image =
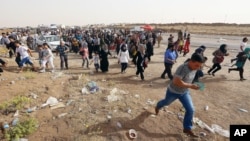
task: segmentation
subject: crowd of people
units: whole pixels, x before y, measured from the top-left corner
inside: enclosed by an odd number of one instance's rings
[[[162,38],[161,32],[157,33],[151,31],[130,33],[130,32],[120,30],[119,32],[99,30],[92,30],[84,31],[79,30],[75,31],[64,31],[61,36],[62,38],[59,45],[56,49],[56,55],[60,56],[60,70],[69,69],[70,64],[68,64],[68,53],[72,52],[77,55],[80,55],[82,59],[82,67],[87,68],[94,62],[95,71],[108,72],[109,70],[109,55],[116,58],[121,67],[121,73],[125,73],[130,61],[136,66],[136,75],[140,76],[141,80],[145,80],[144,73],[145,69],[147,68],[154,54],[155,45],[160,46]],[[224,61],[224,57],[229,55],[226,44],[223,44],[213,52],[212,67],[207,66],[206,63],[208,59],[204,54],[207,47],[203,45],[197,48],[191,56],[191,58],[189,58],[178,67],[174,74],[172,72],[172,68],[180,55],[186,56],[190,51],[191,35],[185,33],[179,32],[176,41],[171,33],[168,39],[168,44],[164,56],[164,64],[165,68],[163,72],[160,76],[162,79],[166,79],[166,73],[170,80],[171,80],[166,92],[166,97],[158,102],[155,108],[156,116],[158,114],[161,108],[170,104],[177,99],[179,99],[185,109],[185,114],[183,122],[183,132],[193,137],[198,137],[192,131],[192,121],[194,112],[194,108],[190,94],[189,88],[196,90],[198,90],[200,86],[195,83],[199,82],[199,78],[204,76],[203,67],[207,67],[210,68],[206,74],[214,76],[221,68],[220,64]],[[24,65],[31,65],[35,71],[36,69],[30,58],[32,56],[31,49],[33,48],[24,46],[21,41],[11,35],[9,36],[3,33],[2,35],[1,44],[5,45],[9,51],[9,57],[11,58],[15,54],[16,58],[15,60],[19,68],[19,72],[22,72]],[[236,61],[235,65],[238,68],[229,68],[227,72],[235,71],[239,71],[240,81],[247,80],[243,77],[244,65],[247,59],[250,59],[250,48],[246,47],[248,39],[245,37],[242,42],[239,52],[235,59],[230,60],[233,62]],[[38,45],[39,60],[40,68],[39,72],[44,73],[48,67],[50,63],[51,72],[55,72],[55,67],[53,61],[54,56],[48,44]],[[1,66],[6,67],[7,63],[0,59]],[[65,45],[65,41],[71,43],[71,48]]]
[[[68,61],[68,53],[71,52],[75,53],[77,55],[81,55],[83,60],[82,67],[89,68],[89,64],[94,61],[96,71],[100,70],[103,72],[108,72],[109,66],[108,55],[118,58],[121,65],[121,73],[125,73],[125,71],[131,58],[134,64],[137,65],[137,70],[136,74],[140,74],[142,80],[144,79],[143,72],[147,66],[147,62],[151,60],[151,56],[153,56],[153,47],[158,41],[158,48],[162,39],[161,33],[158,34],[150,31],[146,32],[137,32],[131,33],[125,30],[108,30],[110,31],[102,30],[75,30],[69,29],[71,30],[63,30],[59,33],[60,32],[50,32],[46,31],[40,33],[47,34],[58,34],[61,38],[60,45],[56,49],[56,54],[60,56],[61,64],[60,63],[61,70],[69,68]],[[35,68],[33,64],[30,59],[24,59],[32,57],[31,50],[34,50],[34,44],[36,37],[32,35],[28,32],[16,33],[2,33],[1,43],[8,49],[10,59],[15,55],[17,64],[20,68],[19,72],[22,72],[22,65],[30,65]],[[41,45],[37,45],[39,56],[39,60],[40,68],[39,72],[44,72],[48,66],[46,64],[50,63],[52,73],[55,70],[53,62],[54,55],[51,52],[49,45],[45,43],[46,44]],[[2,59],[0,59],[1,62],[4,67],[8,64]],[[18,52],[18,47],[23,48],[22,53]],[[65,45],[65,42],[70,43],[70,47]],[[21,54],[25,51],[25,55]]]
[[[190,59],[188,59],[182,64],[178,68],[173,76],[171,69],[174,63],[175,64],[178,57],[178,53],[181,54],[183,42],[180,38],[173,45],[173,37],[171,34],[168,40],[169,42],[167,50],[166,50],[164,59],[165,65],[165,69],[161,76],[161,78],[165,79],[165,74],[167,73],[170,80],[171,80],[169,85],[167,89],[165,98],[159,101],[155,108],[155,112],[157,116],[159,112],[164,106],[170,105],[173,102],[178,99],[181,103],[185,110],[185,113],[183,121],[183,132],[192,137],[199,137],[192,131],[193,125],[193,121],[192,123],[194,112],[194,108],[191,95],[189,89],[193,89],[196,90],[200,89],[201,85],[198,86],[199,78],[205,76],[202,70],[204,66],[211,68],[206,72],[210,75],[216,76],[214,74],[222,68],[220,64],[224,61],[224,57],[229,55],[227,49],[227,45],[225,44],[220,45],[219,49],[217,49],[212,53],[213,57],[212,61],[214,65],[211,67],[207,66],[205,62],[209,59],[203,55],[207,47],[201,46],[195,50]],[[236,62],[232,67],[236,64],[237,68],[229,68],[228,70],[229,74],[232,71],[239,71],[240,79],[241,81],[246,80],[243,76],[244,69],[244,65],[247,59],[250,60],[250,47],[246,47],[248,39],[245,37],[242,42],[239,48],[239,52],[235,59],[231,59],[231,63]],[[185,41],[185,46],[190,44],[190,33]],[[186,55],[185,50],[190,50],[184,47],[184,56]]]

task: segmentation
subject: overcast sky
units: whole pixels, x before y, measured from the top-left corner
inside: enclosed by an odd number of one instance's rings
[[[164,23],[187,22],[192,22],[211,23],[215,22],[238,23],[250,23],[250,0],[1,0],[1,4],[0,27],[29,26],[36,26],[39,24],[43,24],[47,25],[51,24],[78,25],[97,24],[102,23],[106,24],[115,23],[132,23],[136,22],[143,23]]]

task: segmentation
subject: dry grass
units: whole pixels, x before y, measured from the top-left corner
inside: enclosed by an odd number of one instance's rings
[[[153,23],[149,25],[152,25],[155,29],[159,30],[162,30],[168,32],[175,32],[179,30],[187,30],[192,33],[209,34],[231,35],[244,36],[249,36],[250,34],[250,24],[233,24],[215,23],[210,23],[212,24],[206,23],[182,23],[164,24],[153,24]],[[146,24],[136,23],[132,23],[134,24],[127,24],[124,26],[118,25],[111,28],[124,28],[129,29],[134,27],[135,26],[142,26]],[[11,29],[6,29],[0,29],[0,33],[14,31]]]
[[[13,31],[13,29],[5,28],[1,29],[0,30],[1,35],[2,33],[11,32]]]
[[[8,55],[8,49],[4,46],[0,45],[0,56],[3,57],[7,57]]]

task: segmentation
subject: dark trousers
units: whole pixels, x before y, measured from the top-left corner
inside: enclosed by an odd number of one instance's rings
[[[232,68],[228,70],[231,71],[239,71],[240,78],[243,79],[244,78],[243,75],[244,69],[242,67],[238,67],[236,68]]]
[[[214,74],[219,70],[221,69],[221,65],[218,63],[214,63],[212,67],[208,72],[208,73],[212,72],[212,74]]]
[[[120,44],[117,44],[116,48],[116,52],[118,56],[120,49]]]
[[[6,62],[0,58],[0,63],[3,65],[5,65]]]
[[[72,51],[77,54],[79,51],[79,47],[77,46],[72,46]]]
[[[93,49],[91,45],[89,48],[88,46],[89,55],[89,59],[92,59],[93,58],[92,53],[93,53]]]
[[[10,49],[9,52],[9,57],[12,58],[12,57],[14,54],[14,53],[13,49]]]
[[[98,69],[100,68],[100,65],[98,64],[94,64],[96,70],[98,73]]]
[[[150,63],[151,59],[151,55],[148,56],[148,60]]]
[[[100,52],[100,45],[95,45],[94,48],[94,52]]]
[[[167,73],[170,80],[172,80],[173,79],[172,70],[171,71],[173,64],[164,63],[165,67],[165,69],[161,76],[163,78],[165,78],[165,74]]]
[[[202,70],[201,69],[197,70],[197,71],[193,80],[193,84],[195,82],[199,82],[199,78],[204,76],[204,74]]]
[[[126,70],[127,66],[128,63],[121,63],[121,72],[124,72]]]
[[[64,63],[67,70],[68,68],[68,56],[66,55],[60,55],[61,64],[59,65],[61,65],[61,69],[65,68],[64,67]]]
[[[84,67],[85,66],[85,62],[86,62],[86,67],[89,68],[89,58],[87,57],[85,58],[83,58],[82,67]]]
[[[132,61],[135,66],[136,64],[136,57],[138,56],[134,55],[133,54]]]
[[[28,42],[27,45],[29,49],[33,50],[34,49],[33,42]]]
[[[141,80],[144,80],[144,73],[143,75],[144,70],[142,66],[137,64],[137,70],[136,75],[139,75],[140,73]]]

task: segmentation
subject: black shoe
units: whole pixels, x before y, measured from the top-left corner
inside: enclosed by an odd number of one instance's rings
[[[240,81],[243,81],[248,79],[242,78],[241,77]]]
[[[162,79],[167,79],[163,76],[161,76]]]
[[[191,137],[198,138],[200,136],[195,135],[191,130],[185,129],[184,128],[183,133],[184,133],[189,136]]]
[[[215,76],[214,72],[213,74],[212,72],[212,76]]]
[[[159,111],[159,108],[155,107],[155,115],[158,115]]]

